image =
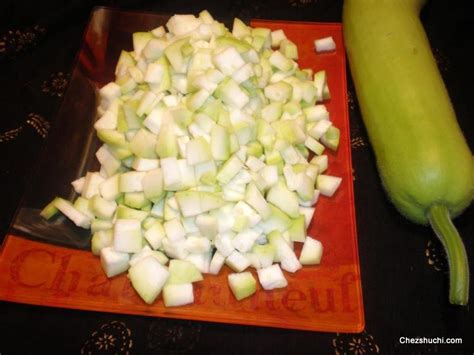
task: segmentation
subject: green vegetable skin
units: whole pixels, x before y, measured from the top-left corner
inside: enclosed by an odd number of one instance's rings
[[[450,303],[466,305],[468,301],[469,285],[469,270],[464,246],[451,220],[471,204],[474,193],[474,168],[473,157],[456,120],[455,114],[418,15],[425,1],[418,0],[345,0],[343,11],[343,30],[350,67],[363,117],[375,155],[383,184],[393,203],[404,216],[416,223],[431,225],[446,249],[450,267]]]

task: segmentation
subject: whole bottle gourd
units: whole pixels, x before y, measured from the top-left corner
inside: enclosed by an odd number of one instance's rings
[[[420,0],[345,0],[343,10],[343,26],[345,43],[352,75],[362,115],[376,159],[382,183],[392,202],[403,215],[414,222],[432,226],[446,250],[450,268],[450,284],[449,299],[452,304],[467,305],[469,293],[469,269],[464,245],[451,219],[460,214],[472,201],[474,193],[474,159],[458,124],[447,90],[440,74],[426,35],[419,18],[419,12],[426,1]]]

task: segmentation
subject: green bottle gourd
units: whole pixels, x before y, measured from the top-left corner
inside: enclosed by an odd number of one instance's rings
[[[450,266],[450,284],[449,299],[452,304],[467,305],[469,295],[469,269],[464,245],[451,219],[460,214],[472,201],[474,193],[474,162],[473,157],[456,119],[455,113],[418,14],[426,1],[420,0],[345,0],[343,10],[343,27],[345,44],[351,71],[363,119],[376,157],[377,165],[383,185],[392,202],[403,215],[414,222],[431,226],[445,248]]]

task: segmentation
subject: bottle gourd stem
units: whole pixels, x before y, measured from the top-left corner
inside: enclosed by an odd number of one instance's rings
[[[440,204],[433,204],[428,211],[428,218],[431,226],[442,243],[446,252],[449,265],[450,281],[449,297],[450,303],[460,305],[467,305],[469,296],[469,267],[466,253],[464,245],[458,232],[451,220],[448,208],[444,205]]]

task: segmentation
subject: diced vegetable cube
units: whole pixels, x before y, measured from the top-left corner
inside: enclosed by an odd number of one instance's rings
[[[100,254],[100,261],[103,269],[107,277],[111,278],[124,272],[129,268],[129,254],[127,253],[115,251],[112,247],[106,247],[101,249]]]
[[[115,250],[119,252],[130,253],[135,253],[139,252],[142,248],[142,239],[141,224],[139,220],[131,219],[117,219],[114,226],[114,239],[113,237],[114,242],[113,246]]]
[[[166,267],[161,264],[157,259],[151,256],[149,256],[144,258],[131,267],[130,268],[128,274],[132,285],[142,299],[148,304],[152,304],[161,292],[169,276],[169,272]]]
[[[181,306],[193,303],[194,301],[193,287],[191,283],[186,283],[182,284],[169,284],[163,287],[163,300],[166,307],[172,307]]]
[[[257,270],[259,281],[262,286],[265,290],[270,290],[278,288],[285,288],[288,284],[279,265],[274,263],[273,265],[263,268]]]
[[[250,272],[244,272],[240,273],[236,273],[230,274],[228,276],[229,287],[237,300],[241,300],[250,296],[256,292],[256,280]]]

